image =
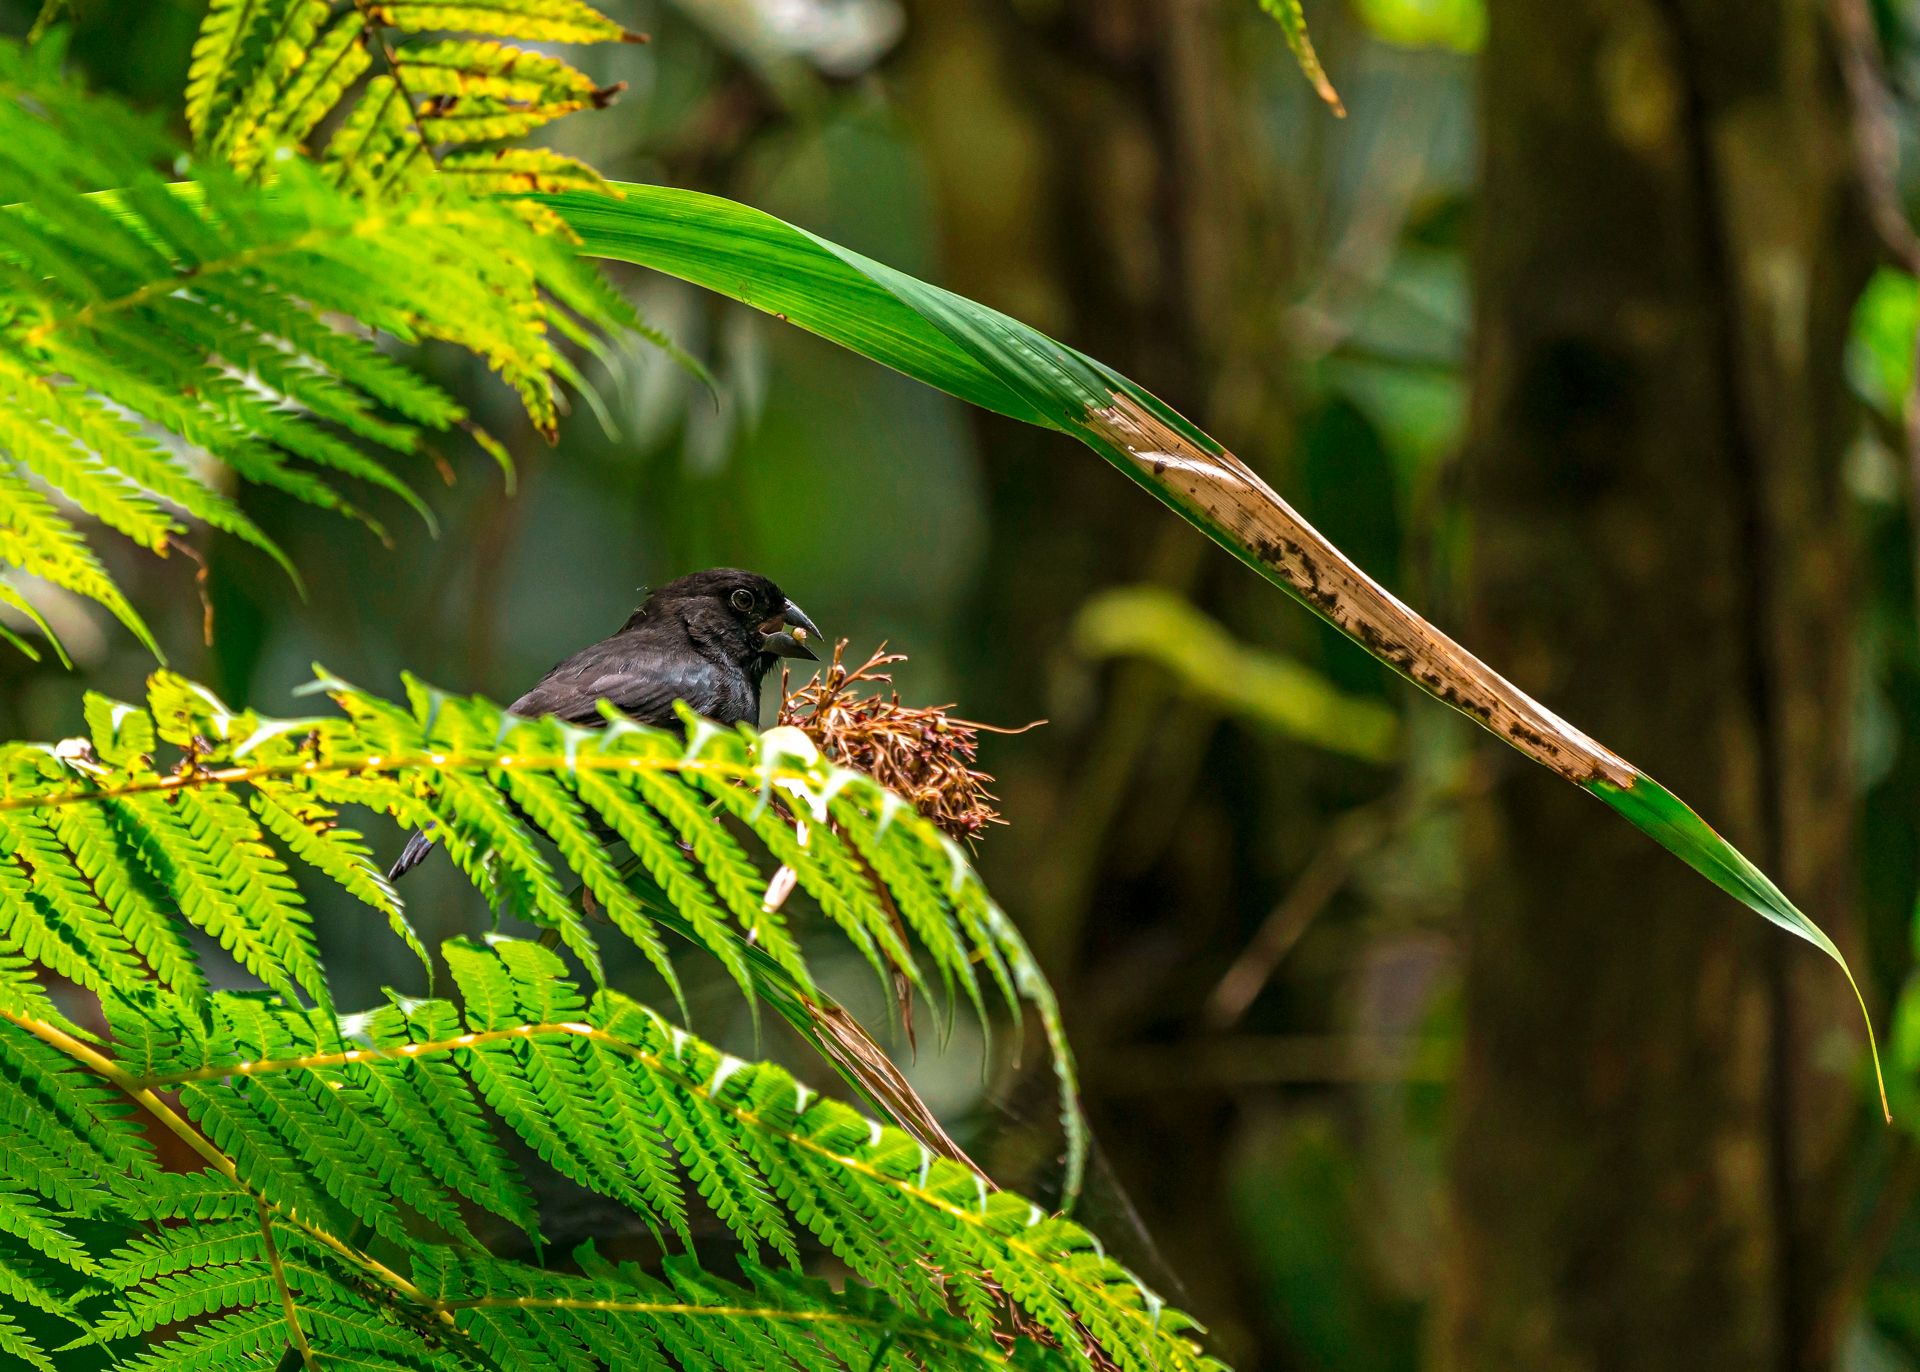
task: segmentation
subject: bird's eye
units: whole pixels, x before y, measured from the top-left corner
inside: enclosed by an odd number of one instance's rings
[[[751,611],[753,604],[753,597],[751,592],[745,589],[736,589],[730,597],[731,603],[736,610],[742,613]]]

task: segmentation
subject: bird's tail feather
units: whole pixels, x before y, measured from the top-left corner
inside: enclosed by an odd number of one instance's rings
[[[388,872],[388,881],[395,881],[426,859],[436,845],[425,830],[419,830],[410,836],[399,857]]]

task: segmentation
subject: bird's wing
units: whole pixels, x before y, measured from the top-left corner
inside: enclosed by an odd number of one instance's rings
[[[575,655],[552,670],[538,684],[509,707],[513,714],[531,717],[553,715],[572,723],[592,725],[600,722],[598,703],[604,699],[640,722],[667,727],[675,722],[673,702],[683,700],[697,713],[727,722],[747,717],[747,708],[738,700],[740,683],[730,682],[716,665],[689,651],[662,651],[643,643],[622,643],[619,636]]]

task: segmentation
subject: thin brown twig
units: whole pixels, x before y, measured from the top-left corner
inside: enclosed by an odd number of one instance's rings
[[[1234,1028],[1302,935],[1349,879],[1358,860],[1400,834],[1439,803],[1466,800],[1484,793],[1492,781],[1490,769],[1470,763],[1461,776],[1429,792],[1409,794],[1405,789],[1347,812],[1334,822],[1330,835],[1217,983],[1202,1012],[1203,1024],[1214,1031]]]
[[[196,564],[195,581],[196,591],[202,612],[204,646],[212,647],[214,643],[215,613],[209,590],[210,569],[206,556],[183,539],[169,535],[165,541],[166,548],[180,553]]]
[[[1209,1030],[1224,1031],[1237,1024],[1307,929],[1348,880],[1358,859],[1381,843],[1389,827],[1385,818],[1372,806],[1343,815],[1327,842],[1322,845],[1221,978],[1208,998],[1201,1019]]]

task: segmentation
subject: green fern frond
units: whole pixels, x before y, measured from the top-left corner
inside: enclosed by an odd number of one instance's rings
[[[155,1174],[155,1157],[150,1143],[133,1119],[127,1104],[65,1057],[10,1023],[0,1028],[0,1138],[5,1142],[6,1186],[31,1189],[72,1216],[88,1216],[112,1208],[98,1186],[103,1174],[141,1181]],[[61,1246],[9,1225],[7,1232],[26,1239],[32,1247],[85,1273],[91,1263],[62,1251]]]
[[[72,505],[85,510],[101,523],[151,552],[164,552],[173,535],[185,532],[184,526],[167,516],[155,503],[86,449],[73,444],[41,424],[11,425],[5,441],[19,473],[37,478]]]
[[[196,124],[191,118],[192,72],[190,68],[190,128],[197,137],[206,138],[214,153],[237,168],[244,162],[256,162],[264,149],[258,136],[284,106],[285,93],[312,59],[326,60],[325,52],[315,51],[315,41],[332,8],[331,0],[264,0],[258,5],[260,34],[258,60],[245,66],[229,60],[221,82],[234,92],[223,108],[209,110],[209,118]],[[195,49],[197,67],[202,44],[212,31],[225,31],[229,22],[218,5],[211,9]],[[230,44],[224,50],[232,57],[240,56]]]
[[[489,151],[454,153],[442,158],[439,171],[443,177],[457,177],[474,194],[521,194],[560,188],[615,194],[612,186],[590,167],[577,160],[544,148],[512,148]]]
[[[106,1001],[113,1042],[96,1049],[45,1023],[0,1010],[0,1087],[41,1082],[42,1121],[0,1104],[11,1180],[0,1186],[0,1232],[32,1252],[8,1276],[0,1240],[0,1348],[25,1334],[5,1316],[22,1306],[54,1311],[82,1325],[81,1343],[164,1335],[121,1367],[251,1365],[293,1346],[323,1365],[632,1367],[740,1368],[1105,1367],[1214,1372],[1185,1316],[1166,1308],[1076,1224],[988,1186],[977,1174],[799,1084],[782,1069],[728,1057],[619,993],[576,986],[556,953],[528,941],[446,944],[460,1001],[401,1002],[339,1022],[264,996],[218,993],[197,1013],[177,1001]],[[669,1249],[661,1266],[612,1265],[590,1247],[538,1267],[502,1257],[481,1242],[461,1201],[481,1203],[537,1234],[537,1219],[502,1142],[507,1137],[655,1225]],[[739,1283],[695,1265],[686,1215],[698,1194],[748,1252],[772,1250],[782,1266],[742,1262]],[[156,1172],[128,1106],[211,1164],[193,1175]],[[171,1217],[94,1253],[59,1226],[78,1215],[132,1225]],[[798,1274],[808,1244],[834,1254],[853,1276],[839,1292]],[[65,1164],[46,1160],[44,1142],[64,1129],[83,1140],[111,1127],[111,1137]]]
[[[459,0],[375,0],[362,6],[374,20],[408,32],[451,32],[482,33],[541,42],[590,43],[613,41],[639,41],[637,37],[580,0],[487,0],[483,3],[463,3]]]
[[[20,478],[0,472],[0,562],[104,606],[158,658],[163,656],[148,627],[114,583],[73,524],[58,512],[47,498]],[[21,432],[33,432],[32,421],[10,414],[0,417],[0,445],[9,445]]]
[[[54,651],[64,666],[71,668],[72,664],[63,645],[42,612],[8,580],[0,574],[0,607],[10,608],[38,633]],[[31,660],[38,661],[41,656],[37,647],[4,623],[0,621],[0,637]]]
[[[413,46],[401,52],[399,64],[409,91],[418,97],[455,99],[478,95],[492,100],[531,105],[554,100],[589,100],[597,90],[592,79],[563,61],[546,53],[491,41],[445,40]]]
[[[32,1368],[39,1372],[59,1372],[58,1366],[53,1362],[45,1349],[35,1341],[9,1312],[0,1309],[0,1350],[16,1360],[19,1366]]]
[[[64,845],[52,831],[44,814],[0,814],[0,916],[10,937],[29,955],[45,963],[50,969],[97,993],[141,980],[141,967],[122,925],[102,907],[78,862],[69,861]]]
[[[312,44],[301,63],[277,89],[269,87],[270,97],[265,103],[267,112],[257,121],[222,130],[217,148],[241,175],[253,175],[278,147],[308,155],[310,137],[373,64],[365,37],[364,18],[356,11],[348,11],[335,19]]]
[[[107,608],[158,655],[158,647],[79,529],[84,519],[163,555],[194,521],[244,538],[292,570],[285,556],[236,505],[155,440],[168,434],[252,481],[379,526],[350,488],[372,488],[403,501],[432,523],[406,467],[424,468],[433,434],[472,426],[457,402],[333,320],[346,318],[404,341],[443,340],[481,356],[520,397],[537,429],[553,432],[556,383],[573,372],[555,342],[628,324],[633,314],[557,241],[534,231],[514,205],[485,198],[499,183],[471,176],[399,181],[386,175],[396,142],[344,193],[304,159],[274,160],[271,190],[245,184],[213,160],[192,167],[192,180],[169,187],[152,169],[180,155],[157,126],[80,90],[55,70],[48,52],[0,43],[0,204],[0,334],[0,562]],[[196,48],[188,111],[195,128],[243,170],[259,164],[282,135],[303,140],[324,111],[307,107],[354,84],[362,18],[315,0],[224,0],[213,7]],[[399,120],[363,129],[350,117],[334,140],[415,137],[417,121],[397,94]],[[525,84],[571,98],[581,90],[552,60],[528,59]],[[500,91],[518,91],[509,57],[470,45]],[[273,95],[285,86],[301,104],[290,112]],[[451,61],[461,44],[426,45]],[[12,585],[7,603],[31,599]]]
[[[605,106],[616,93],[556,56],[499,40],[580,43],[633,40],[637,38],[580,0],[490,0],[483,4],[310,0],[224,0],[210,11],[195,49],[189,87],[190,124],[201,147],[246,177],[274,177],[277,147],[315,155],[332,182],[367,194],[416,186],[439,170],[453,171],[469,194],[606,188],[606,183],[581,163],[547,151],[496,148],[570,113]],[[329,119],[338,127],[323,150],[308,147],[315,130]],[[553,216],[542,216],[546,228],[562,228]],[[417,39],[450,33],[476,36]]]
[[[291,573],[292,569],[266,535],[231,500],[206,485],[166,455],[146,434],[78,386],[33,378],[0,363],[0,392],[18,415],[32,416],[48,431],[64,431],[68,438],[135,491],[147,492],[202,523],[237,536],[275,557]]]
[[[84,1247],[61,1227],[56,1217],[44,1209],[9,1178],[0,1180],[0,1232],[53,1260],[83,1273],[93,1274],[98,1268]]]
[[[416,130],[407,99],[390,74],[374,75],[327,143],[321,162],[322,171],[333,183],[361,193],[375,193],[399,181],[400,175],[412,166],[425,173],[428,152]]]
[[[404,1057],[374,1060],[355,1088],[368,1094],[371,1107],[386,1116],[407,1120],[406,1133],[429,1141],[417,1157],[441,1185],[502,1218],[530,1236],[538,1232],[533,1200],[473,1097],[461,1087],[452,1064]],[[459,1033],[457,1014],[446,1001],[430,1001],[405,1007],[387,1006],[370,1017],[367,1032],[372,1041],[395,1044],[432,1042]]]
[[[425,961],[424,951],[360,836],[337,825],[341,806],[362,805],[436,831],[455,864],[495,906],[549,930],[599,981],[599,935],[568,888],[577,879],[609,924],[677,984],[666,936],[687,937],[724,965],[750,999],[763,996],[801,1023],[827,1001],[812,978],[806,941],[836,932],[855,944],[882,976],[899,966],[939,1005],[917,962],[927,957],[988,1028],[980,966],[1018,1019],[1031,1008],[1045,1026],[1060,1075],[1072,1194],[1086,1143],[1056,1006],[1023,941],[990,898],[957,846],[867,777],[829,766],[796,731],[723,730],[688,715],[684,737],[616,717],[597,731],[515,717],[483,700],[444,695],[412,680],[404,707],[323,678],[342,715],[282,720],[231,710],[204,688],[165,672],[155,675],[144,708],[89,698],[87,739],[0,748],[0,930],[14,950],[99,991],[174,995],[190,1006],[204,1002],[204,980],[169,911],[209,934],[242,967],[291,1003],[325,1007],[326,984],[293,872],[305,870],[373,910]],[[609,835],[632,848],[625,863],[608,854]],[[783,868],[798,889],[782,903]],[[583,1177],[598,1164],[577,1158]]]
[[[227,101],[240,73],[242,53],[248,29],[270,5],[270,0],[212,0],[193,48],[186,89],[186,114],[189,127],[197,137],[203,135]]]
[[[196,1268],[265,1261],[265,1252],[257,1220],[250,1216],[195,1225],[164,1228],[135,1238],[99,1265],[99,1277],[116,1288],[128,1289],[155,1278],[191,1271]]]
[[[19,1276],[0,1275],[0,1348],[46,1357],[15,1315],[57,1299],[97,1341],[165,1337],[123,1365],[227,1366],[297,1351],[323,1364],[468,1368],[512,1359],[587,1369],[667,1356],[688,1367],[963,1366],[1017,1364],[1210,1372],[1193,1332],[1071,1221],[994,1189],[978,1171],[803,1087],[781,1069],[730,1058],[599,981],[597,937],[609,925],[671,969],[663,934],[692,938],[791,1018],[830,1006],[807,972],[814,939],[848,938],[884,969],[930,959],[942,989],[986,1017],[985,981],[1039,1016],[1058,1055],[1072,1153],[1082,1146],[1058,1012],[1024,945],[950,840],[866,777],[831,767],[796,730],[724,729],[686,715],[684,736],[610,716],[597,731],[520,717],[410,681],[402,704],[321,677],[341,713],[280,720],[230,708],[202,686],[162,671],[141,707],[88,697],[86,738],[0,748],[0,1153],[0,1265],[18,1247]],[[366,904],[423,953],[362,838],[338,826],[347,804],[431,826],[488,898],[540,921],[592,979],[583,988],[555,947],[509,938],[442,945],[456,999],[402,1000],[344,1019],[334,1015],[293,874],[302,870]],[[667,1253],[691,1253],[697,1213],[717,1218],[745,1257],[746,1285],[732,1285],[676,1256],[657,1272],[610,1266],[591,1253],[533,1268],[498,1255],[502,1222],[542,1247],[540,1212],[515,1157],[528,1157],[639,1218]],[[96,990],[111,1037],[96,1041],[60,1019],[22,958]],[[180,930],[185,921],[213,935],[269,992],[211,994]],[[161,1171],[146,1129],[169,1132],[206,1165],[192,1175]],[[825,1252],[856,1279],[837,1294],[790,1274]],[[572,874],[608,919],[590,926],[567,887]]]

